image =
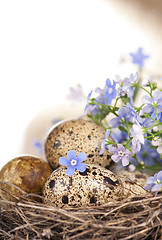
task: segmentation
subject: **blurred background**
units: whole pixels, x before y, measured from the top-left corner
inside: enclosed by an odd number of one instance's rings
[[[39,156],[41,150],[38,145],[35,151],[31,141],[42,139],[53,123],[60,119],[76,117],[82,114],[86,101],[86,95],[93,89],[97,87],[103,87],[107,78],[113,79],[116,73],[124,77],[136,72],[136,67],[130,64],[129,53],[134,52],[140,47],[143,47],[144,52],[151,57],[146,64],[146,69],[152,74],[156,74],[161,76],[162,72],[162,29],[161,25],[162,19],[162,1],[139,0],[74,0],[30,1],[11,1],[7,0],[5,1],[0,1],[0,107],[1,111],[0,126],[0,143],[1,155],[0,168],[7,162],[21,154],[31,153]],[[76,85],[80,83],[82,87],[77,90],[82,91],[84,96],[81,100],[75,103],[66,98],[70,92],[69,88],[78,86]]]

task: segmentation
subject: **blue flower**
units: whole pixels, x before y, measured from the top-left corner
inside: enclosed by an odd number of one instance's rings
[[[162,171],[157,172],[159,173],[154,174],[154,176],[152,176],[147,179],[147,184],[149,184],[145,186],[144,189],[147,190],[151,190],[152,192],[156,192],[157,195],[157,192],[162,191]]]
[[[33,142],[34,147],[38,149],[41,154],[43,154],[43,145],[40,141],[36,140]]]
[[[144,113],[145,112],[150,114],[154,114],[155,110],[155,107],[156,105],[157,113],[161,113],[162,111],[162,91],[156,91],[153,93],[153,97],[151,97],[147,95],[146,95],[142,98],[142,102],[145,103],[145,104],[142,109]]]
[[[86,159],[86,157],[85,153],[82,152],[77,155],[79,156],[76,156],[76,152],[75,150],[71,150],[67,153],[67,157],[69,158],[64,157],[60,157],[59,159],[59,163],[62,165],[70,167],[66,170],[66,172],[65,173],[70,176],[74,174],[76,169],[81,172],[84,172],[86,168],[86,164],[82,163],[80,163]]]
[[[125,96],[129,98],[131,103],[133,102],[133,97],[135,86],[134,88],[133,83],[137,82],[138,78],[138,74],[137,72],[133,75],[132,73],[129,78],[127,77],[122,80],[119,75],[116,76],[117,90],[117,96],[118,98],[123,97]]]
[[[128,136],[129,135],[125,132],[119,130],[121,129],[116,128],[115,131],[112,132],[111,135],[113,139],[116,143],[121,143],[125,141],[123,140],[126,140]]]
[[[157,121],[157,117],[158,115],[159,122],[162,122],[162,112],[158,113],[157,112],[157,116],[156,115],[155,110],[151,115],[152,118]],[[153,121],[152,120],[152,122],[153,122]]]
[[[141,147],[141,143],[140,142],[137,138],[133,138],[132,141],[132,146],[131,147],[132,151],[134,154],[140,151]]]
[[[131,130],[130,128],[131,137],[133,137],[132,142],[132,149],[133,153],[138,153],[136,152],[140,151],[141,147],[141,144],[144,144],[144,136],[142,126],[139,124],[133,124]]]
[[[91,105],[93,104],[89,104],[90,102],[90,101],[92,94],[93,90],[90,90],[92,91],[88,94],[87,99],[87,103],[85,107],[84,112],[85,114],[89,114],[91,113],[94,117],[99,111],[99,106],[95,104]],[[102,90],[100,89],[99,93],[101,94],[95,99],[95,103],[98,103],[105,104],[105,98]]]
[[[84,100],[84,96],[83,92],[82,87],[79,83],[75,88],[71,87],[69,89],[70,93],[71,94],[67,95],[67,98],[73,102],[74,103],[78,102],[82,102]]]
[[[108,149],[110,153],[114,153],[113,154],[111,157],[112,160],[117,163],[118,162],[121,160],[122,161],[122,165],[125,166],[126,166],[130,163],[129,162],[131,156],[131,152],[127,149],[125,149],[123,145],[119,144],[117,144],[117,148],[112,146],[111,144],[108,148]]]
[[[106,83],[104,95],[105,99],[107,104],[110,105],[112,101],[112,99],[115,99],[116,95],[116,84],[114,80],[111,82],[109,78],[108,80],[107,78]]]
[[[104,153],[105,149],[107,146],[106,144],[108,139],[109,133],[110,135],[110,131],[111,130],[107,129],[105,134],[104,139],[101,144],[101,149],[99,153],[99,155],[102,155]]]
[[[134,121],[137,125],[138,124],[142,125],[143,124],[143,120],[136,111],[135,111],[130,103],[127,103],[125,107],[128,109],[130,114],[133,118],[133,123]]]
[[[133,101],[133,96],[135,87],[133,87],[133,83],[137,82],[138,78],[138,74],[137,72],[133,75],[132,73],[129,78],[129,79],[130,80],[124,83],[122,89],[123,87],[123,90],[127,93],[128,99],[129,97],[131,104]]]
[[[153,146],[157,146],[157,151],[160,155],[162,152],[162,138],[157,138],[156,140],[156,138],[152,140],[152,144]]]
[[[125,79],[120,79],[122,78],[118,75],[116,75],[116,80],[115,81],[117,84],[117,96],[118,98],[123,97],[126,95],[127,95],[127,88],[126,90],[124,86],[128,84],[127,83],[130,81],[128,77],[123,78]]]
[[[132,121],[133,117],[133,115],[130,110],[125,107],[123,107],[119,109],[118,112],[118,117],[112,118],[109,123],[109,124],[112,128],[116,128],[120,126],[121,125],[121,121],[124,120],[126,120],[126,122]]]
[[[87,103],[85,107],[84,111],[86,114],[89,113],[88,108],[90,105],[89,104],[93,90],[91,90],[87,97]]]
[[[143,51],[143,49],[141,48],[139,48],[136,53],[130,53],[130,55],[132,58],[132,63],[137,64],[138,64],[141,69],[144,65],[144,63],[145,59],[149,58],[149,56],[144,54]]]
[[[108,79],[107,78],[105,87],[103,89],[99,88],[96,88],[95,91],[98,95],[95,99],[95,102],[98,103],[102,104],[106,104],[110,105],[113,98],[114,99],[116,96],[116,91],[115,87],[116,85],[115,81],[112,82]],[[99,110],[100,106],[96,104],[90,104],[89,105],[92,94],[92,89],[91,92],[88,94],[86,107],[85,108],[84,110],[85,114],[89,114],[90,112],[94,117],[98,112],[99,114]]]
[[[152,166],[155,162],[156,161],[160,161],[160,155],[157,151],[156,149],[151,147],[150,141],[146,140],[145,139],[144,145],[141,146],[141,149],[138,153],[137,151],[136,157],[137,155],[138,162],[144,162],[144,164],[147,168],[147,166]]]

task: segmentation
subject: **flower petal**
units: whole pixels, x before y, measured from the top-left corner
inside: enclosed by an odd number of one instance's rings
[[[161,190],[162,186],[162,184],[157,184],[152,187],[151,191],[155,192]]]
[[[117,144],[118,150],[124,152],[125,152],[125,149],[123,145],[119,144]]]
[[[152,98],[149,96],[148,95],[144,95],[141,100],[143,103],[147,104],[151,104],[152,102]]]
[[[162,152],[162,145],[161,145],[157,148],[157,151],[160,155]]]
[[[119,162],[121,157],[119,155],[115,154],[111,156],[111,159],[115,162]]]
[[[114,117],[116,118],[112,118],[109,123],[109,124],[112,128],[116,128],[120,126],[121,125],[120,121],[120,117]]]
[[[158,101],[162,99],[162,92],[160,91],[156,91],[153,93],[153,97],[155,101]]]
[[[125,157],[122,157],[122,164],[124,167],[128,165],[129,163],[129,158]]]
[[[112,146],[111,144],[109,147],[108,145],[108,149],[110,153],[117,153],[118,152],[117,148]]]
[[[149,184],[143,187],[145,188],[143,189],[147,190],[151,190],[154,185],[155,184]]]
[[[81,152],[80,152],[76,158],[77,161],[80,162],[84,161],[87,157],[85,153]]]
[[[106,143],[105,139],[104,139],[101,144],[101,149],[99,153],[99,155],[102,155],[103,154],[105,150],[105,145]]]
[[[74,174],[75,172],[75,166],[71,166],[66,170],[65,174],[70,176]]]
[[[154,183],[156,180],[156,178],[152,176],[147,179],[147,184],[154,184]]]
[[[59,159],[59,163],[62,165],[66,166],[70,166],[70,162],[69,159],[68,159],[64,157],[60,157]]]
[[[75,159],[76,157],[76,151],[74,150],[70,150],[67,154],[68,157],[71,161],[71,159]]]
[[[79,163],[77,166],[77,170],[81,172],[84,172],[86,169],[86,164],[84,163]]]
[[[148,105],[143,106],[142,110],[144,111],[142,112],[150,113],[154,110],[153,106],[150,104],[146,104]]]
[[[159,141],[158,140],[154,141],[156,140],[152,140],[152,145],[155,146],[159,146]]]
[[[110,133],[110,129],[107,129],[105,133],[105,137],[104,135],[105,140],[109,138],[108,137]]]
[[[161,180],[162,182],[162,171],[159,171],[157,174],[157,179]]]

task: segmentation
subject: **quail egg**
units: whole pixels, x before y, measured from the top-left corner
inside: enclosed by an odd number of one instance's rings
[[[4,190],[0,190],[0,194],[3,198],[11,200],[17,200],[12,195],[18,196],[22,193],[17,189],[19,188],[22,190],[28,193],[32,193],[41,192],[42,189],[47,179],[52,172],[52,170],[48,163],[47,163],[41,159],[31,156],[20,156],[10,161],[1,169],[0,174],[0,182],[6,182],[10,184],[8,184],[0,183],[0,189],[5,189]],[[12,185],[16,185],[18,188],[17,188]]]
[[[133,196],[146,194],[146,190],[143,188],[146,184],[147,178],[149,177],[148,174],[140,172],[141,171],[129,172],[128,170],[122,169],[118,171],[116,171],[116,173],[121,180],[123,184],[124,188],[124,197],[133,197]]]
[[[83,152],[86,154],[87,158],[84,163],[96,164],[100,164],[99,165],[111,170],[115,167],[115,162],[111,159],[111,155],[106,148],[102,155],[98,155],[101,149],[101,142],[103,141],[105,134],[105,129],[93,122],[88,120],[82,119],[75,120],[71,120],[62,122],[55,126],[51,131],[47,137],[45,144],[45,154],[48,161],[54,170],[59,166],[59,158],[66,155],[68,151],[72,150],[76,150],[76,153]]]
[[[44,200],[45,203],[54,203],[56,207],[77,206],[75,207],[84,206],[99,205],[107,203],[113,200],[119,200],[123,195],[123,185],[119,177],[109,170],[106,169],[95,164],[87,164],[85,172],[79,172],[78,170],[71,176],[65,175],[66,167],[61,167],[55,170],[50,176],[46,182],[43,190]]]

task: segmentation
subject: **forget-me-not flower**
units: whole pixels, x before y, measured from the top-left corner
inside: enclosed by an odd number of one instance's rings
[[[131,130],[130,128],[131,137],[134,137],[132,138],[137,140],[142,144],[144,144],[144,135],[142,127],[140,124],[133,124]]]
[[[131,130],[130,128],[131,137],[133,137],[132,142],[132,149],[133,153],[138,153],[136,152],[140,151],[141,147],[141,144],[144,144],[144,136],[142,128],[143,127],[139,124],[133,124]]]
[[[141,147],[141,144],[138,139],[134,138],[132,140],[132,146],[131,147],[132,151],[134,154],[140,151]]]
[[[60,157],[59,160],[59,162],[61,165],[68,166],[68,168],[65,173],[70,176],[74,174],[76,169],[81,172],[84,172],[86,168],[86,164],[81,162],[83,161],[87,158],[85,154],[86,153],[80,152],[77,157],[76,155],[76,151],[75,150],[71,150],[67,153],[67,157],[69,158],[64,157]]]
[[[115,99],[116,95],[116,84],[114,80],[112,81],[111,82],[109,78],[108,80],[107,78],[106,83],[104,94],[105,99],[107,104],[110,105],[113,99]]]
[[[129,163],[130,158],[131,154],[131,152],[127,149],[125,149],[123,145],[119,144],[117,144],[117,147],[113,147],[112,145],[108,147],[109,152],[114,154],[111,157],[112,160],[117,163],[117,162],[121,161],[123,166],[127,166]]]
[[[153,114],[155,111],[155,107],[156,105],[157,113],[161,113],[162,111],[162,91],[154,91],[153,96],[154,97],[151,97],[147,95],[143,96],[142,98],[142,102],[145,104],[142,109],[144,113],[145,112],[151,114]]]
[[[157,193],[157,192],[162,191],[162,171],[157,172],[159,173],[154,174],[154,176],[152,176],[147,179],[147,185],[143,188],[146,190],[151,190],[152,192],[156,192],[155,196]]]
[[[82,88],[83,87],[79,84],[74,88],[75,87],[70,87],[69,90],[70,92],[67,96],[67,98],[73,102],[74,103],[78,102],[82,102],[84,99],[84,94]]]
[[[152,118],[157,121],[157,116],[159,120],[159,122],[161,122],[162,124],[162,112],[156,114],[158,115],[156,116],[155,110],[151,115],[151,119]],[[152,120],[152,122],[153,122],[153,121]]]
[[[141,149],[140,151],[136,153],[136,156],[138,160],[138,162],[144,162],[144,164],[147,168],[147,166],[152,166],[155,162],[156,161],[161,161],[160,159],[160,155],[157,151],[156,149],[151,147],[150,141],[146,140],[145,141],[143,145],[141,145]]]
[[[121,130],[117,128],[113,131],[112,131],[111,135],[113,139],[116,143],[121,143],[125,140],[127,139],[128,135],[126,132],[120,131]]]
[[[106,144],[110,133],[110,129],[107,129],[105,133],[104,139],[101,144],[101,149],[99,153],[99,155],[102,155],[104,153],[105,149],[107,146]]]
[[[154,139],[152,140],[152,144],[153,146],[157,146],[157,151],[160,155],[162,152],[162,138],[157,138],[159,139]]]
[[[92,94],[92,89],[91,91],[88,95],[87,99],[87,103],[85,108],[84,110],[85,114],[89,114],[90,112],[94,117],[99,111],[100,106],[96,104],[98,103],[102,104],[106,104],[110,105],[112,101],[116,96],[116,91],[115,87],[116,85],[115,81],[110,81],[110,79],[107,79],[106,82],[105,87],[103,89],[99,88],[96,88],[95,91],[98,95],[95,99],[95,103],[93,104],[94,105],[90,104],[89,105]]]
[[[118,112],[118,117],[112,118],[109,123],[109,124],[112,128],[116,128],[120,126],[121,125],[121,121],[124,120],[126,120],[126,122],[132,121],[133,117],[132,113],[131,112],[130,110],[125,107],[123,107],[119,109]]]
[[[33,146],[36,148],[37,148],[41,155],[42,153],[43,155],[43,145],[40,141],[36,140],[33,142]]]
[[[137,112],[133,109],[132,105],[128,102],[125,106],[129,111],[130,115],[132,115],[133,119],[133,121],[134,123],[142,125],[143,124],[143,120]]]
[[[130,99],[131,102],[133,102],[133,95],[135,87],[134,89],[133,84],[135,82],[137,82],[138,78],[138,74],[137,72],[133,75],[132,73],[129,78],[127,77],[123,79],[121,79],[119,75],[116,75],[116,81],[117,85],[116,90],[117,88],[117,97],[121,97],[126,96]]]
[[[90,114],[90,112],[93,116],[95,115],[99,112],[98,108],[99,106],[95,104],[89,104],[90,102],[90,98],[91,100],[93,90],[91,90],[87,97],[87,103],[85,107],[84,112],[86,114]],[[103,99],[99,96],[100,97],[96,98],[95,102],[97,103],[98,102],[103,103]]]
[[[140,49],[139,47],[136,53],[130,53],[130,55],[132,59],[132,63],[137,64],[138,64],[141,69],[144,65],[144,61],[148,58],[149,58],[149,55],[145,55],[143,52],[143,48],[140,47]]]
[[[93,90],[91,90],[87,97],[87,101],[86,105],[84,109],[84,111],[87,115],[89,112],[88,108],[90,105],[89,104],[92,94]]]
[[[129,82],[128,80],[125,84],[124,82],[122,89],[123,87],[123,90],[127,93],[128,99],[129,97],[131,104],[133,101],[133,96],[135,87],[133,87],[133,83],[136,83],[138,79],[138,75],[137,71],[134,75],[132,74],[130,75],[129,80]]]

